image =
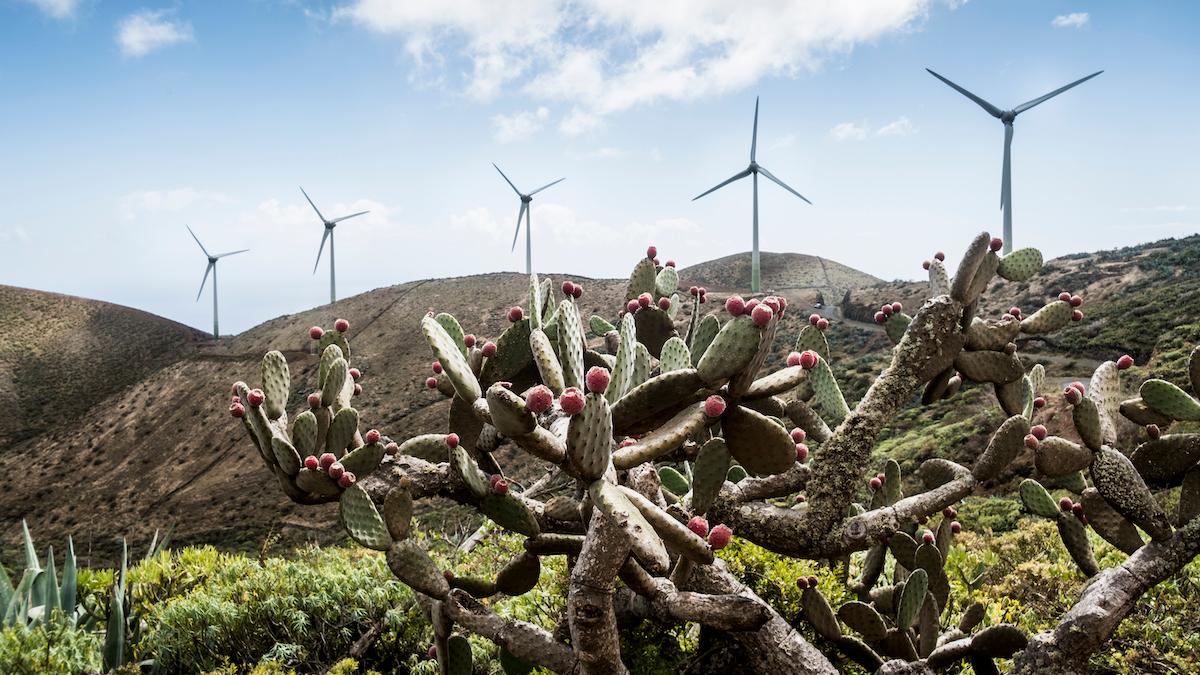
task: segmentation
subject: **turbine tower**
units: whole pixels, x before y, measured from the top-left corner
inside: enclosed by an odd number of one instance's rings
[[[1004,254],[1012,251],[1012,200],[1011,177],[1011,146],[1013,135],[1013,124],[1017,115],[1038,105],[1102,73],[1098,71],[1044,95],[1021,104],[1010,110],[1003,110],[928,68],[930,74],[976,103],[994,117],[1000,120],[1004,126],[1005,132],[1000,203],[1003,214],[1003,224]]]
[[[750,162],[748,167],[723,182],[693,198],[694,201],[746,176],[752,176],[753,192],[753,229],[752,252],[751,291],[757,293],[761,291],[761,277],[759,243],[758,174],[762,175],[807,203],[812,204],[809,200],[776,177],[764,167],[756,162],[757,129],[759,101],[756,96],[755,112],[752,135],[752,143],[750,151]]]
[[[530,214],[533,195],[564,180],[565,177],[556,180],[526,194],[521,192],[494,162],[493,165],[518,196],[521,202],[521,206],[519,212],[511,250],[515,250],[515,246],[521,227],[521,219],[525,217],[526,245],[526,274],[532,274],[531,255],[531,235]]]
[[[313,274],[316,273],[326,240],[329,240],[330,250],[330,304],[336,302],[335,263],[334,236],[334,229],[338,223],[370,212],[362,211],[330,220],[325,218],[309,197],[302,187],[300,188],[306,199],[321,220],[325,228],[316,260],[314,264]]]
[[[209,253],[189,226],[184,225],[207,258],[208,263],[200,288],[196,297],[197,303],[201,296],[210,272],[213,279],[212,291],[213,295],[213,333],[214,339],[219,339],[218,306],[217,272],[216,265],[218,260],[225,257],[248,251],[248,249],[233,251],[214,255]]]

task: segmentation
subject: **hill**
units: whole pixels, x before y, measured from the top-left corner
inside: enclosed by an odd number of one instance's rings
[[[763,252],[760,256],[762,284],[766,292],[807,298],[806,292],[813,294],[821,293],[823,303],[837,305],[849,290],[872,286],[882,283],[877,277],[821,257],[795,253],[775,253]],[[751,253],[742,252],[682,269],[680,274],[692,284],[723,290],[744,288],[749,284],[751,265]]]
[[[151,314],[118,305],[57,294],[0,285],[0,410],[0,448],[6,448],[68,422],[108,396],[142,380],[162,368],[194,353],[198,343],[208,337],[202,332]]]

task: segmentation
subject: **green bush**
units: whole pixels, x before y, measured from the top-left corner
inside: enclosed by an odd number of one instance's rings
[[[100,633],[72,628],[63,621],[54,621],[50,623],[41,623],[28,629],[21,627],[9,627],[0,631],[0,672],[13,675],[21,674],[98,672],[101,668],[101,651],[102,637]]]

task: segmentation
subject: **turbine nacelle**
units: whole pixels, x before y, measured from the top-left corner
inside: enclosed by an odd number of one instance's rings
[[[1011,125],[1015,119],[1018,113],[1012,110],[1008,110],[1001,113],[1000,119],[1003,123],[1007,125]]]

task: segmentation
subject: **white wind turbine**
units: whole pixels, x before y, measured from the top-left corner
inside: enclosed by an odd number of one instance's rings
[[[217,271],[216,263],[219,259],[248,251],[249,249],[238,250],[214,255],[209,253],[189,226],[185,225],[192,237],[201,249],[208,261],[203,279],[196,298],[197,303],[201,296],[209,275],[211,271],[213,282],[212,288],[213,298],[213,333],[214,339],[219,339],[218,306]]]
[[[526,242],[526,274],[532,274],[531,257],[531,235],[530,214],[533,195],[566,179],[561,178],[525,194],[520,191],[494,162],[493,165],[522,201],[518,216],[511,250],[515,250],[515,246],[521,227],[522,216],[525,220]]]
[[[325,229],[312,273],[316,273],[326,240],[329,240],[330,252],[329,262],[330,266],[330,303],[336,302],[335,263],[334,236],[334,229],[338,223],[370,212],[362,211],[330,220],[325,218],[301,186],[302,192],[324,225]]]

